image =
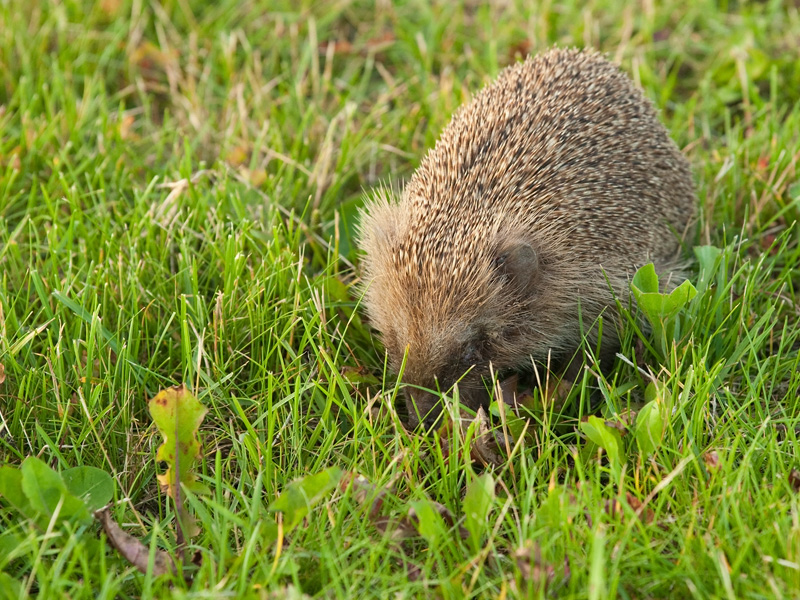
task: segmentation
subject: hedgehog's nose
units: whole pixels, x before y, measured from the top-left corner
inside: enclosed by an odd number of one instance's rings
[[[406,403],[409,415],[409,425],[412,427],[417,427],[421,425],[424,429],[429,429],[433,427],[439,419],[441,412],[440,400],[437,395],[423,390],[415,389],[406,391]]]

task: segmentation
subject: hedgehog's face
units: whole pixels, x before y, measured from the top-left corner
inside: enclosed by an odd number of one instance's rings
[[[457,386],[460,404],[476,411],[481,406],[487,407],[490,397],[491,376],[494,368],[494,363],[491,359],[491,345],[487,343],[478,335],[462,344],[453,346],[452,351],[445,356],[438,368],[433,369],[422,361],[412,359],[410,354],[406,359],[408,371],[404,371],[403,380],[406,384],[405,392],[410,424],[414,427],[419,421],[429,427],[434,424],[441,412],[442,405],[438,392],[453,394]]]
[[[458,243],[453,246],[464,249],[461,253],[419,243],[419,233],[411,236],[397,204],[372,206],[371,215],[363,225],[362,247],[367,253],[364,260],[366,286],[364,302],[373,326],[379,331],[394,372],[402,372],[411,422],[416,425],[418,417],[428,423],[440,413],[439,396],[426,390],[449,392],[457,384],[461,404],[473,409],[488,405],[491,376],[526,361],[526,353],[520,353],[519,340],[509,341],[521,331],[520,324],[536,283],[539,265],[537,253],[531,245],[517,236],[503,235],[476,243]],[[475,231],[466,230],[466,235],[474,235]]]
[[[460,296],[469,301],[455,304],[450,311],[429,310],[427,319],[421,314],[413,321],[396,321],[383,335],[391,362],[396,372],[400,371],[404,360],[403,381],[407,384],[406,395],[411,424],[416,424],[418,418],[427,425],[433,424],[442,409],[438,394],[427,391],[452,393],[457,385],[460,404],[473,410],[488,406],[493,377],[530,360],[525,352],[520,352],[519,327],[527,312],[523,307],[527,306],[533,291],[538,266],[536,253],[529,244],[516,242],[502,247],[484,267],[491,274],[485,285],[464,289],[453,280],[443,284],[460,291]],[[433,306],[436,300],[425,301],[417,297],[422,306]]]

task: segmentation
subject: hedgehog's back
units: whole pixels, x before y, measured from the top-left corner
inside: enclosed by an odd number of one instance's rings
[[[584,253],[605,263],[617,256],[627,264],[646,262],[649,256],[666,261],[679,249],[675,231],[682,234],[693,214],[695,200],[689,165],[657,118],[656,110],[625,74],[597,53],[554,49],[508,68],[456,114],[411,180],[404,196],[416,230],[424,233],[425,239],[436,239],[464,229],[464,224],[474,222],[480,229],[496,229],[500,220],[564,240],[571,252]],[[476,231],[463,231],[466,238],[473,238]]]

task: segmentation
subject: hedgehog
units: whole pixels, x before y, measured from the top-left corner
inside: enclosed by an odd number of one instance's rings
[[[601,366],[610,366],[619,347],[617,299],[629,298],[630,279],[638,267],[652,262],[668,290],[686,279],[681,243],[693,219],[696,200],[690,165],[659,120],[654,106],[619,68],[597,51],[555,48],[505,68],[496,79],[459,109],[400,193],[383,186],[366,202],[360,221],[359,244],[362,251],[363,305],[386,350],[390,368],[402,375],[411,425],[434,423],[441,409],[437,390],[444,392],[457,385],[461,404],[475,410],[489,401],[489,377],[533,369],[537,364],[549,365],[553,373],[580,374],[582,343],[598,349]]]

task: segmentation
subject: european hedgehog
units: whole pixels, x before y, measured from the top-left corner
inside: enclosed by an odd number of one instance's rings
[[[419,388],[446,391],[457,382],[461,403],[474,409],[489,400],[484,381],[491,371],[501,374],[531,367],[536,360],[566,370],[585,338],[593,349],[598,342],[598,317],[604,316],[599,355],[609,364],[619,346],[615,297],[628,299],[630,278],[637,268],[651,261],[673,288],[684,278],[680,261],[680,236],[687,231],[696,202],[689,165],[659,121],[655,109],[625,74],[595,51],[553,49],[507,68],[465,106],[460,108],[396,200],[391,190],[381,189],[365,208],[359,233],[363,257],[364,304],[373,327],[379,331],[393,370],[399,372],[404,361],[403,379],[412,423],[423,417],[429,425],[438,413],[437,397]]]

